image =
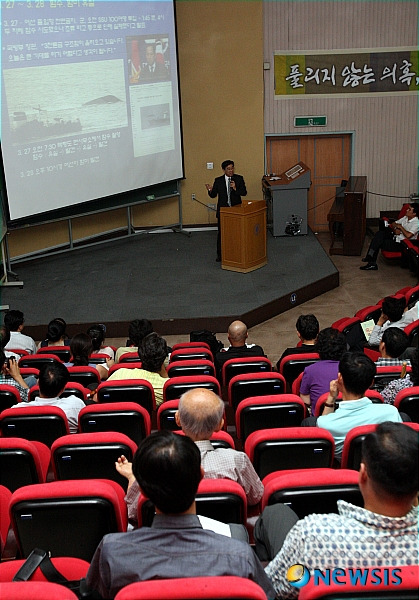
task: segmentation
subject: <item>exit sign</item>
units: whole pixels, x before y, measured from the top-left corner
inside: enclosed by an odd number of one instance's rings
[[[300,117],[294,117],[294,127],[313,127],[326,126],[327,122],[327,116],[302,116]]]

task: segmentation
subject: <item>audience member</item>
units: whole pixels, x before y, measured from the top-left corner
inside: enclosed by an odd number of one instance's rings
[[[73,395],[61,398],[60,396],[64,390],[66,385],[69,380],[69,374],[67,369],[63,363],[57,361],[55,362],[42,365],[39,372],[38,385],[39,383],[39,397],[30,402],[29,406],[56,406],[62,409],[66,414],[68,421],[70,433],[77,433],[78,429],[78,414],[85,404],[81,399]],[[19,403],[10,408],[19,408],[23,406],[28,406],[28,404]]]
[[[21,349],[26,351],[30,354],[34,354],[36,351],[36,345],[34,340],[30,337],[22,333],[24,326],[24,314],[19,310],[9,310],[4,317],[4,325],[10,332],[10,341],[6,344],[5,349]]]
[[[238,482],[243,488],[246,494],[249,505],[255,505],[261,500],[264,488],[247,455],[232,449],[219,448],[214,449],[210,441],[212,434],[220,430],[223,426],[224,403],[216,394],[209,390],[202,388],[195,388],[182,395],[176,415],[176,423],[182,429],[183,433],[192,439],[199,448],[201,456],[201,465],[204,471],[204,478],[211,479],[227,478]],[[139,493],[139,487],[133,475],[131,465],[123,455],[116,464],[117,470],[128,479],[129,485],[126,498],[130,520],[134,522],[137,520],[137,508]]]
[[[230,345],[228,348],[224,349],[217,353],[214,360],[218,376],[220,379],[223,365],[226,361],[234,358],[255,357],[264,356],[264,352],[261,346],[253,344],[247,344],[248,330],[246,324],[238,320],[231,323],[228,329],[228,338]]]
[[[5,350],[5,347],[8,343],[10,339],[10,332],[8,328],[4,325],[0,325],[0,347],[4,350],[4,354],[6,358],[10,358],[11,357],[15,358],[17,362],[20,360],[21,356],[20,354],[13,352],[9,350]]]
[[[410,203],[405,215],[401,218],[392,223],[387,222],[388,226],[381,228],[373,237],[366,255],[362,260],[368,264],[359,268],[362,270],[379,270],[376,263],[379,250],[382,249],[393,252],[400,252],[402,246],[401,242],[405,239],[413,239],[417,237],[419,225],[419,203]]]
[[[165,360],[168,353],[167,342],[157,334],[153,332],[142,339],[139,345],[138,350],[139,359],[142,363],[142,369],[134,368],[136,369],[121,368],[115,371],[109,378],[109,380],[142,379],[148,381],[153,387],[157,408],[163,401],[163,387],[168,376],[165,365]]]
[[[377,426],[376,431],[366,436],[362,449],[362,460],[359,473],[359,486],[364,502],[364,509],[338,499],[338,514],[312,514],[302,520],[285,504],[275,504],[265,509],[255,526],[256,551],[261,560],[272,560],[265,570],[280,598],[298,598],[299,589],[291,585],[287,577],[288,569],[294,565],[304,565],[312,576],[314,569],[356,569],[361,568],[418,565],[418,513],[417,504],[418,482],[418,433],[405,424],[385,422]]]
[[[403,329],[408,325],[413,322],[414,319],[410,311],[406,311],[406,301],[404,297],[398,298],[390,296],[384,299],[382,306],[382,312],[368,340],[369,346],[378,345],[380,342],[384,332],[389,327],[396,327]]]
[[[83,333],[79,333],[72,337],[70,344],[71,355],[72,361],[64,364],[66,367],[79,366],[89,366],[97,370],[102,381],[108,378],[109,369],[113,362],[111,359],[107,359],[106,363],[98,364],[92,363],[89,361],[90,357],[93,352],[93,346],[91,337],[87,334]]]
[[[154,331],[152,323],[146,319],[136,319],[130,322],[128,332],[129,337],[126,342],[126,346],[117,349],[115,358],[115,362],[119,362],[122,355],[126,353],[134,352],[138,352],[138,347],[142,339]]]
[[[2,348],[0,348],[0,363],[1,367],[0,374],[0,384],[7,384],[16,387],[20,395],[22,402],[27,402],[28,398],[29,389],[28,385],[22,376],[19,369],[18,362],[14,356],[6,358],[5,354]]]
[[[276,366],[278,371],[279,371],[280,364],[283,358],[289,355],[293,354],[317,352],[316,344],[319,331],[319,323],[316,317],[312,313],[307,315],[300,315],[297,320],[296,324],[297,334],[300,340],[301,345],[294,347],[287,348],[283,353],[278,361]]]
[[[104,537],[93,557],[87,576],[88,587],[99,592],[103,598],[114,598],[118,591],[128,584],[137,581],[187,577],[235,575],[253,580],[262,587],[269,598],[274,598],[275,593],[258,559],[248,544],[204,529],[196,515],[195,497],[202,474],[200,452],[195,444],[186,436],[180,436],[168,431],[154,432],[141,442],[133,461],[133,471],[142,491],[155,505],[156,513],[151,527],[143,527],[130,532],[109,534]]]
[[[329,390],[329,384],[332,379],[336,379],[338,371],[339,361],[346,350],[346,343],[345,336],[336,329],[331,327],[323,329],[319,333],[316,348],[321,360],[305,368],[300,388],[300,396],[307,405],[311,407],[313,413],[318,399],[321,395]]]
[[[343,445],[346,435],[352,428],[363,425],[381,423],[385,421],[401,422],[402,418],[394,406],[373,403],[369,398],[365,397],[365,392],[372,385],[376,371],[376,364],[362,352],[356,353],[346,352],[340,360],[337,379],[330,381],[330,390],[322,415],[317,418],[313,417],[303,420],[302,425],[316,425],[329,431],[333,435],[335,442],[335,458],[340,461],[342,453]],[[339,392],[343,394],[336,411],[336,400]]]
[[[64,319],[60,318],[56,318],[49,322],[47,329],[46,338],[38,344],[38,348],[41,348],[49,346],[61,346],[59,345],[70,346],[70,340],[66,333],[66,323]]]
[[[87,330],[87,334],[91,337],[93,348],[93,353],[106,354],[112,362],[108,366],[114,363],[115,353],[113,349],[109,346],[104,346],[106,327],[104,324],[94,324]]]
[[[379,345],[379,349],[381,356],[377,359],[376,364],[378,366],[398,366],[404,363],[410,366],[410,360],[404,360],[399,358],[407,349],[409,342],[408,336],[406,334],[403,330],[396,327],[388,327],[384,332]]]
[[[381,392],[381,394],[386,404],[393,404],[397,393],[403,389],[415,386],[419,386],[419,356],[418,349],[415,349],[411,355],[411,373],[407,373],[404,377],[399,377],[390,382]]]

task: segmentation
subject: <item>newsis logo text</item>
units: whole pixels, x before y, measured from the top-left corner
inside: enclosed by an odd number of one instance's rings
[[[402,584],[401,571],[399,568],[382,567],[378,568],[338,568],[322,570],[318,569],[314,569],[312,576],[305,565],[295,564],[290,567],[287,572],[287,580],[293,587],[302,588],[311,580],[315,586],[322,584],[329,585],[363,585],[392,585],[396,586]]]

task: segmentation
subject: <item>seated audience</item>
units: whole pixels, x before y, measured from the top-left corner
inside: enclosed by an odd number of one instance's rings
[[[223,365],[226,361],[235,358],[265,356],[263,350],[260,346],[253,344],[247,344],[246,342],[248,335],[247,326],[242,322],[237,320],[231,323],[228,329],[228,339],[231,345],[227,348],[222,350],[215,355],[214,360],[217,373],[220,379]]]
[[[278,361],[276,366],[278,371],[279,371],[280,364],[283,358],[289,355],[303,353],[308,353],[317,352],[316,344],[319,331],[319,323],[316,317],[312,313],[307,315],[300,315],[297,320],[296,324],[297,334],[301,342],[301,346],[287,348],[283,353]]]
[[[379,345],[385,330],[390,327],[396,327],[403,329],[415,320],[412,316],[411,311],[406,311],[406,301],[404,297],[400,298],[396,298],[390,296],[385,298],[382,305],[382,313],[373,329],[368,341],[369,345]]]
[[[138,352],[138,347],[142,339],[154,331],[152,324],[149,320],[145,319],[137,319],[130,322],[128,332],[129,337],[126,342],[126,346],[118,348],[116,352],[115,359],[116,362],[119,362],[122,355],[126,353],[134,352]]]
[[[88,329],[87,334],[91,337],[92,341],[93,349],[93,353],[97,353],[104,354],[108,355],[112,362],[107,366],[111,366],[114,362],[115,353],[113,349],[109,346],[104,346],[106,327],[104,324],[95,324]]]
[[[376,371],[375,363],[362,352],[356,353],[346,352],[340,360],[337,379],[330,381],[330,390],[322,415],[317,418],[313,417],[303,420],[302,425],[316,425],[327,430],[333,435],[335,442],[335,458],[340,461],[342,453],[343,445],[347,433],[355,427],[370,424],[377,424],[386,421],[401,422],[402,419],[397,409],[393,406],[373,403],[369,398],[365,397],[366,390],[372,385]],[[338,402],[340,407],[336,408],[336,400],[340,391],[343,398]]]
[[[139,359],[142,363],[142,369],[136,369],[121,368],[115,371],[109,378],[109,380],[142,379],[150,382],[153,387],[156,401],[157,408],[163,401],[163,387],[168,376],[165,365],[165,361],[168,353],[167,342],[156,333],[151,333],[141,340],[138,350]]]
[[[46,338],[37,346],[40,348],[51,346],[70,346],[70,340],[66,333],[66,323],[64,319],[60,318],[54,318],[48,325],[47,329]]]
[[[214,449],[210,441],[212,434],[220,430],[223,426],[224,403],[216,394],[209,390],[202,388],[196,388],[182,395],[176,415],[176,422],[183,432],[194,441],[200,450],[202,467],[204,472],[204,478],[211,479],[227,478],[238,482],[243,488],[246,494],[249,505],[255,505],[261,500],[264,488],[247,455],[232,449],[219,448]],[[137,508],[139,493],[139,487],[132,472],[131,464],[122,455],[116,464],[117,471],[128,479],[129,485],[126,498],[130,520],[135,522],[137,518]]]
[[[26,351],[30,354],[34,354],[36,351],[36,345],[34,340],[30,337],[22,333],[24,326],[24,314],[19,310],[9,310],[4,317],[4,325],[10,332],[10,341],[6,344],[5,349],[21,349]]]
[[[411,373],[407,373],[404,377],[399,377],[391,382],[380,392],[386,404],[393,404],[397,393],[403,389],[415,386],[419,386],[419,356],[418,349],[415,349],[411,355],[410,364],[411,362]]]
[[[379,345],[379,349],[381,356],[377,359],[376,364],[378,366],[399,366],[404,364],[410,365],[410,360],[403,360],[399,358],[407,349],[409,341],[408,337],[404,331],[396,327],[388,327],[384,332]]]
[[[283,504],[276,504],[266,507],[255,527],[256,551],[261,560],[271,560],[265,570],[280,598],[298,598],[299,588],[293,587],[287,577],[288,569],[294,565],[304,565],[312,576],[315,568],[324,572],[329,569],[356,569],[361,568],[418,565],[418,512],[417,505],[418,483],[418,433],[403,424],[386,422],[377,426],[376,431],[367,435],[362,445],[362,460],[359,473],[359,486],[364,502],[364,509],[338,499],[338,514],[312,514],[301,520],[289,507]]]
[[[79,366],[89,366],[97,369],[101,379],[102,380],[108,379],[109,369],[113,362],[110,358],[106,360],[106,363],[100,364],[91,363],[89,360],[90,356],[93,352],[93,346],[92,341],[89,335],[84,333],[74,335],[70,342],[71,362],[65,364],[66,367]]]
[[[275,593],[259,561],[251,548],[247,543],[203,529],[196,513],[195,497],[202,475],[201,461],[199,449],[188,437],[177,435],[168,431],[160,431],[151,434],[141,442],[133,460],[133,472],[142,492],[154,503],[156,514],[151,527],[143,527],[129,532],[108,534],[103,538],[94,555],[87,576],[88,587],[99,592],[103,598],[114,598],[118,591],[129,583],[153,579],[163,579],[189,577],[233,575],[251,579],[261,586],[269,598],[275,598]]]
[[[81,409],[86,405],[81,399],[73,395],[67,397],[59,398],[69,380],[69,374],[67,369],[64,364],[57,361],[57,362],[42,365],[40,369],[38,381],[39,389],[39,397],[30,402],[29,406],[56,406],[62,409],[66,414],[68,421],[70,433],[77,433],[78,429],[78,415]],[[27,403],[21,403],[11,407],[16,409],[23,406],[28,407]]]
[[[332,379],[336,379],[338,371],[339,361],[346,350],[346,343],[345,336],[336,329],[330,327],[324,329],[319,332],[316,348],[321,360],[305,368],[300,388],[300,396],[307,405],[310,406],[313,413],[318,399],[321,395],[329,390],[329,384]]]
[[[4,384],[11,385],[17,388],[22,402],[27,402],[28,399],[29,387],[27,383],[22,376],[19,369],[18,362],[14,356],[6,358],[5,354],[2,348],[0,348],[0,362],[1,366],[0,375],[0,384]]]

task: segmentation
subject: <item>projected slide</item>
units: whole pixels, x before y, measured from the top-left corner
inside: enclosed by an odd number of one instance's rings
[[[11,221],[24,222],[25,218],[123,192],[177,179],[183,177],[174,14],[172,1],[111,1],[103,0],[6,2],[1,0],[2,45],[2,121],[1,140],[10,217]]]

